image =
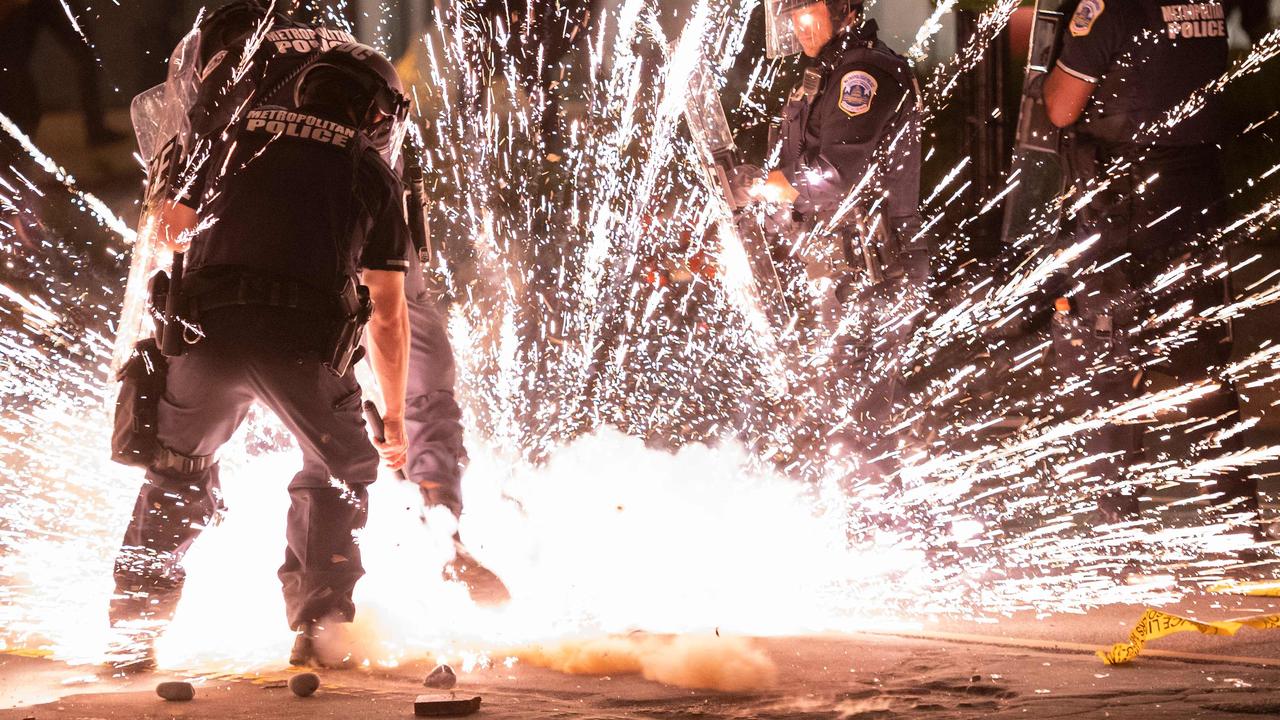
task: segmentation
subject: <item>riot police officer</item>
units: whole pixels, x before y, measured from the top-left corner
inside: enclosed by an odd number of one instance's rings
[[[461,412],[455,393],[456,367],[437,291],[428,273],[424,273],[417,253],[411,253],[411,265],[405,284],[410,325],[412,332],[405,414],[408,449],[404,478],[418,486],[425,508],[441,507],[449,511],[456,523],[463,512],[462,475],[469,458],[465,447]],[[473,556],[464,544],[459,533],[454,532],[454,556],[443,568],[442,575],[447,580],[462,583],[476,602],[483,604],[500,604],[509,599],[509,592],[498,576]]]
[[[171,237],[184,230],[190,239],[177,322],[166,323],[164,333],[182,333],[186,352],[171,359],[157,423],[160,450],[149,468],[115,568],[117,590],[110,609],[114,626],[129,628],[140,645],[131,661],[136,670],[151,665],[150,642],[172,614],[184,581],[183,556],[219,508],[217,451],[240,425],[254,400],[275,411],[302,447],[303,468],[291,481],[285,562],[279,570],[289,624],[298,634],[290,660],[295,664],[339,662],[343,657],[318,657],[315,636],[322,624],[349,622],[354,614],[352,592],[363,571],[354,534],[367,518],[367,487],[376,477],[379,453],[394,469],[405,464],[404,406],[409,337],[403,278],[409,264],[409,240],[402,207],[403,188],[386,159],[407,118],[409,103],[391,64],[367,46],[343,42],[315,55],[293,82],[291,108],[264,104],[235,115],[205,169],[166,217]],[[384,437],[369,442],[361,410],[360,391],[350,367],[366,320],[370,361],[386,404]]]
[[[921,103],[917,83],[909,63],[878,39],[876,21],[862,17],[861,0],[768,0],[765,5],[767,55],[777,58],[802,51],[812,61],[782,111],[778,165],[747,192],[789,206],[795,224],[786,253],[805,257],[809,279],[826,286],[838,314],[853,318],[834,358],[838,366],[828,382],[837,414],[853,416],[832,419],[847,428],[842,435],[867,459],[894,453],[882,430],[901,395],[901,363],[896,351],[910,333],[924,301],[929,271],[929,250],[919,213]]]
[[[1213,234],[1219,227],[1223,194],[1219,143],[1225,137],[1219,98],[1209,94],[1201,111],[1187,115],[1176,108],[1227,69],[1228,52],[1224,6],[1216,0],[1137,0],[1121,3],[1080,0],[1067,24],[1061,55],[1042,87],[1047,115],[1055,125],[1076,130],[1068,164],[1077,190],[1099,189],[1078,218],[1075,239],[1100,235],[1069,297],[1060,299],[1054,319],[1054,352],[1060,378],[1077,389],[1063,400],[1067,413],[1082,413],[1140,393],[1153,369],[1185,383],[1209,379],[1208,369],[1229,359],[1229,334],[1223,325],[1196,324],[1188,337],[1160,351],[1137,328],[1187,302],[1192,317],[1226,300],[1223,283],[1204,274],[1222,255]],[[1105,483],[1121,482],[1142,447],[1141,427],[1111,425],[1084,438],[1084,452],[1098,456],[1090,468]],[[1191,404],[1186,410],[1209,426],[1209,455],[1238,448],[1239,438],[1218,434],[1240,421],[1238,398],[1229,383],[1219,383],[1217,392]],[[1214,478],[1210,490],[1221,494],[1217,503],[1257,514],[1256,480],[1239,471]],[[1098,502],[1104,519],[1114,522],[1135,518],[1139,499],[1129,491],[1106,495]],[[1155,279],[1183,262],[1191,267],[1184,276],[1156,285]]]
[[[272,11],[272,6],[259,0],[236,0],[211,14],[199,27],[199,87],[196,107],[192,112],[192,133],[215,140],[234,111],[248,102],[293,106],[291,78],[315,61],[318,55],[337,45],[356,41],[348,32],[322,24],[323,10],[302,8],[290,15]],[[404,476],[419,486],[426,508],[442,506],[458,519],[463,509],[461,478],[468,458],[464,442],[460,411],[455,394],[456,368],[442,312],[438,304],[438,294],[429,284],[418,251],[409,255],[411,265],[404,281],[410,322],[412,328],[405,416],[408,453]],[[501,602],[508,597],[502,582],[467,550],[459,537],[455,537],[455,555],[442,570],[446,579],[463,583],[478,602]],[[390,166],[400,168],[403,123],[381,144]],[[248,39],[261,30],[264,38],[249,58],[242,58]],[[233,80],[239,68],[248,68],[249,80]],[[184,179],[178,173],[174,191],[178,191]]]

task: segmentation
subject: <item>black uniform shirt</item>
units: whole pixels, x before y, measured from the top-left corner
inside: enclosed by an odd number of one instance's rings
[[[1215,97],[1209,97],[1203,110],[1172,125],[1165,124],[1171,110],[1225,71],[1228,54],[1224,8],[1217,0],[1177,2],[1152,0],[1080,0],[1067,26],[1058,65],[1064,72],[1097,86],[1078,126],[1082,132],[1104,142],[1180,146],[1214,142],[1221,138],[1221,112]]]
[[[249,111],[228,140],[224,154],[210,159],[208,190],[199,211],[202,228],[187,255],[189,271],[218,267],[242,268],[258,274],[291,279],[327,293],[336,293],[358,269],[407,271],[410,239],[403,213],[401,184],[377,153],[355,129],[310,114],[269,107]]]
[[[910,65],[876,39],[877,25],[870,19],[859,27],[837,34],[822,51],[807,74],[812,84],[815,70],[821,78],[821,87],[807,95],[803,84],[796,89],[783,111],[779,168],[798,192],[794,210],[808,216],[832,211],[865,176],[882,141],[908,123],[918,123],[917,95]],[[907,132],[895,157],[902,161],[902,167],[885,167],[880,173],[896,183],[888,198],[896,206],[887,209],[891,217],[913,215],[917,210],[919,187],[918,132]]]

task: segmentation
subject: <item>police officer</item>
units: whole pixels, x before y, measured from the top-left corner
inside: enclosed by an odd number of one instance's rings
[[[463,509],[461,486],[462,475],[469,458],[465,447],[460,409],[455,395],[456,367],[436,289],[432,287],[416,253],[412,253],[410,269],[405,284],[412,333],[405,414],[408,450],[405,478],[418,486],[426,508],[442,507],[452,515],[455,523],[460,519]],[[476,603],[499,604],[509,599],[508,590],[498,577],[472,555],[455,531],[454,538],[454,557],[443,567],[442,574],[446,580],[462,583]]]
[[[323,25],[324,10],[302,8],[290,15],[277,12],[260,0],[237,0],[215,11],[200,26],[200,87],[197,108],[192,114],[193,133],[215,139],[235,110],[249,101],[291,106],[293,86],[288,82],[330,47],[356,41],[348,32]],[[412,332],[404,423],[409,446],[404,475],[420,487],[425,507],[444,506],[457,521],[463,510],[461,479],[468,458],[464,442],[460,411],[455,394],[456,368],[436,289],[429,286],[418,252],[412,252],[405,287]],[[477,602],[495,603],[507,600],[507,590],[500,580],[470,553],[455,532],[455,556],[441,569],[444,579],[463,583]],[[399,157],[403,125],[383,143],[385,155],[392,166],[398,168],[404,159]],[[248,38],[264,30],[262,42],[247,61],[242,57]],[[247,66],[251,82],[234,81],[235,74]]]
[[[929,271],[929,250],[919,212],[921,97],[909,63],[878,39],[876,21],[862,18],[861,0],[766,0],[766,49],[771,59],[803,51],[811,62],[783,110],[779,136],[779,165],[746,191],[790,207],[800,230],[787,254],[818,256],[806,261],[809,277],[829,287],[828,293],[840,306],[836,312],[857,316],[851,333],[840,340],[832,399],[857,398],[838,413],[852,409],[851,440],[868,460],[893,450],[881,431],[901,394],[901,372],[895,351],[912,330],[911,320],[923,304]],[[808,250],[815,229],[824,234],[819,253]],[[858,188],[870,171],[871,181]]]
[[[1076,239],[1100,235],[1069,298],[1060,299],[1054,321],[1054,345],[1059,376],[1077,388],[1062,403],[1068,413],[1085,412],[1138,394],[1153,368],[1182,382],[1206,380],[1209,368],[1227,361],[1230,351],[1227,327],[1200,324],[1187,339],[1153,355],[1149,338],[1139,337],[1139,325],[1188,301],[1190,317],[1225,301],[1223,282],[1204,276],[1221,255],[1212,234],[1219,228],[1223,193],[1219,143],[1225,135],[1219,98],[1209,95],[1202,110],[1184,117],[1174,109],[1227,69],[1228,51],[1224,6],[1217,0],[1135,0],[1114,3],[1080,0],[1068,21],[1060,58],[1042,86],[1047,115],[1055,125],[1076,130],[1069,162],[1076,189],[1102,188],[1079,215]],[[1084,451],[1102,456],[1091,467],[1103,482],[1120,482],[1141,450],[1141,427],[1110,426],[1083,439]],[[1187,411],[1209,425],[1209,455],[1239,448],[1238,436],[1222,441],[1217,434],[1241,420],[1235,389],[1224,383],[1211,395],[1190,404]],[[1220,504],[1256,514],[1256,481],[1239,472],[1229,472],[1210,481]],[[1099,502],[1102,517],[1113,522],[1135,518],[1139,499],[1127,492],[1104,496]],[[1185,261],[1192,270],[1163,291],[1154,288],[1154,278]]]
[[[376,477],[379,453],[393,469],[405,464],[404,407],[409,335],[403,285],[410,245],[402,207],[403,188],[385,159],[410,106],[392,66],[371,48],[348,42],[318,53],[293,82],[291,108],[269,105],[248,108],[228,127],[206,169],[166,219],[171,232],[189,232],[181,318],[163,330],[182,333],[187,351],[172,359],[158,417],[159,455],[148,471],[115,568],[117,591],[110,608],[113,625],[130,629],[139,645],[131,670],[151,665],[150,642],[171,616],[184,582],[183,556],[219,507],[217,451],[236,430],[255,400],[275,411],[302,447],[303,468],[291,481],[285,561],[279,571],[289,623],[298,633],[290,660],[295,664],[340,662],[345,652],[319,658],[314,637],[324,623],[350,622],[354,613],[352,590],[363,572],[353,533],[366,523],[368,486]],[[361,410],[360,389],[349,367],[363,321],[369,320],[368,353],[386,405],[384,437],[369,442]]]

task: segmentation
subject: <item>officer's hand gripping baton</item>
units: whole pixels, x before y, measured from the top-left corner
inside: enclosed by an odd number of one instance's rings
[[[371,428],[373,429],[375,438],[380,442],[385,442],[385,425],[382,417],[375,403],[370,400],[365,400],[363,404],[364,413]],[[402,467],[394,472],[398,479],[407,481],[407,477]]]

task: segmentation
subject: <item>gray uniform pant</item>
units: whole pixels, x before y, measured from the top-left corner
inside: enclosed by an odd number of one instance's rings
[[[375,480],[379,459],[367,435],[361,410],[360,390],[351,372],[336,378],[313,356],[221,345],[207,339],[171,361],[165,394],[159,405],[158,435],[161,445],[187,456],[212,455],[232,436],[256,399],[276,413],[301,445],[304,466],[288,485],[291,502],[287,522],[285,560],[279,571],[290,628],[329,617],[348,621],[354,616],[353,588],[364,571],[352,533],[366,524],[368,484]],[[133,620],[167,621],[171,617],[185,578],[182,558],[203,529],[221,508],[217,464],[203,471],[185,475],[172,469],[148,471],[115,565],[116,594],[110,609],[112,623]]]
[[[904,396],[902,353],[918,322],[912,319],[927,300],[926,283],[920,278],[900,277],[864,288],[843,304],[843,311],[853,311],[856,321],[849,326],[847,334],[837,338],[832,381],[838,401],[847,406],[853,421],[844,432],[870,457],[892,449],[897,439],[887,434],[886,429],[895,423],[893,419]]]
[[[1133,398],[1145,390],[1148,373],[1140,373],[1136,353],[1147,339],[1133,331],[1146,319],[1163,314],[1181,303],[1189,303],[1192,316],[1225,302],[1225,289],[1221,282],[1193,277],[1156,293],[1151,290],[1157,277],[1193,251],[1205,265],[1220,259],[1221,248],[1206,241],[1216,231],[1223,192],[1218,149],[1208,146],[1191,147],[1130,149],[1115,154],[1133,160],[1131,171],[1117,178],[1084,209],[1076,238],[1102,235],[1090,260],[1110,268],[1079,278],[1085,288],[1072,297],[1079,326],[1072,331],[1059,315],[1054,322],[1055,363],[1060,378],[1081,380],[1073,394],[1058,398],[1067,416],[1076,416],[1111,403]],[[1208,379],[1210,369],[1229,360],[1231,348],[1226,327],[1216,325],[1199,328],[1191,337],[1150,367],[1183,384]],[[1112,481],[1125,478],[1130,465],[1142,458],[1144,428],[1133,425],[1110,425],[1078,438],[1085,454],[1100,456],[1090,463],[1090,472]],[[1212,438],[1240,421],[1239,400],[1234,386],[1224,381],[1215,392],[1188,405],[1189,415],[1205,419],[1204,433]],[[1257,478],[1240,469],[1215,476],[1205,490],[1222,495],[1215,503],[1257,512]],[[1130,520],[1138,514],[1139,502],[1137,494],[1114,494],[1099,498],[1099,511],[1108,522]],[[1212,458],[1243,447],[1237,434],[1201,450],[1200,458]],[[1152,175],[1159,178],[1141,193],[1136,189]]]
[[[411,342],[406,400],[406,429],[408,444],[408,460],[405,470],[406,478],[420,486],[426,506],[444,505],[457,517],[462,512],[461,471],[467,460],[460,411],[454,392],[456,368],[443,316],[434,293],[430,291],[416,257],[413,257],[406,281],[406,294],[411,330]]]

